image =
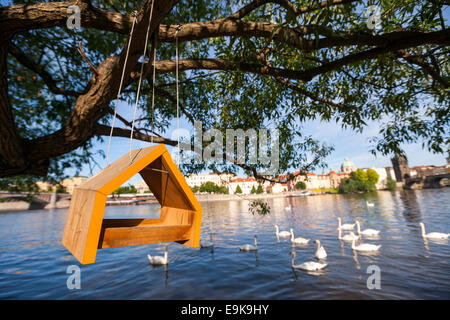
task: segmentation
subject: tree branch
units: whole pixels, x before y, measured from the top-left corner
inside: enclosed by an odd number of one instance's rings
[[[7,33],[12,35],[29,30],[53,27],[58,26],[65,26],[68,18],[71,14],[67,13],[67,8],[74,3],[66,2],[44,2],[46,3],[12,5],[0,8],[0,20],[2,24],[3,33]],[[124,34],[128,34],[132,24],[133,18],[119,13],[112,12],[105,10],[96,8],[84,1],[77,4],[80,8],[81,14],[82,27],[92,28]],[[0,36],[0,43],[3,40]]]
[[[176,105],[176,97],[174,97],[167,91],[163,89],[155,87],[155,93],[161,96],[166,98],[170,101],[175,105]],[[194,120],[195,121],[192,115],[188,112],[184,106],[180,103],[179,106],[182,111],[192,124],[194,124]]]
[[[0,125],[0,177],[16,174],[20,173],[25,165],[24,149],[15,123],[12,108],[8,94],[7,67],[8,42],[10,41],[11,37],[7,42],[0,45]]]
[[[300,26],[294,29],[269,22],[247,21],[226,18],[210,21],[188,23],[181,25],[178,34],[178,42],[198,40],[209,38],[228,36],[261,37],[273,40],[290,46],[298,49],[308,51],[343,46],[377,46],[381,47],[392,42],[422,39],[427,44],[427,38],[439,35],[438,39],[434,38],[430,39],[430,44],[438,44],[447,43],[450,36],[450,32],[448,29],[435,32],[405,31],[397,31],[384,34],[376,35],[361,32],[357,33],[337,32],[330,28],[319,25],[310,25]],[[175,36],[178,25],[161,25],[159,31],[158,37],[161,42],[175,42],[176,38]],[[303,37],[307,35],[319,35],[324,37],[310,40]]]
[[[350,34],[341,32],[337,33],[329,28],[317,25],[305,26],[294,29],[268,22],[244,21],[231,17],[211,21],[188,23],[182,25],[178,35],[179,41],[189,41],[222,36],[253,36],[269,38],[289,45],[302,50],[315,50],[329,47],[359,45],[381,46],[388,42],[395,41],[405,38],[427,37],[430,33],[408,31],[394,32],[377,36],[367,33]],[[28,30],[58,26],[64,26],[68,18],[67,7],[71,4],[66,2],[50,2],[31,5],[16,5],[0,8],[0,18],[4,32],[16,33]],[[92,28],[124,34],[129,33],[132,23],[132,17],[109,11],[95,8],[85,3],[80,3],[82,28]],[[161,42],[175,42],[175,34],[177,25],[160,25],[158,35]],[[338,5],[352,2],[356,0],[335,0],[333,1],[324,1],[318,4],[298,9],[296,11],[302,13],[332,5]],[[309,34],[325,35],[325,38],[310,40],[302,37]],[[288,1],[278,1],[283,4]],[[265,3],[270,1],[261,1]]]
[[[141,133],[142,132],[133,131],[133,138],[138,140],[148,142],[158,143],[175,146],[179,143],[177,141],[158,136],[153,136]],[[100,124],[95,127],[94,131],[94,135],[101,136],[110,136],[111,128],[112,127]],[[113,130],[113,137],[119,137],[130,138],[131,134],[131,130],[120,128],[115,127]]]
[[[8,52],[18,61],[23,65],[40,76],[51,92],[55,94],[59,94],[77,97],[82,93],[76,91],[63,89],[57,86],[57,81],[53,79],[53,78],[45,69],[45,67],[35,62],[18,47],[11,42],[8,48]]]
[[[427,63],[424,57],[420,55],[413,55],[409,54],[406,50],[397,50],[397,57],[401,58],[407,61],[412,64],[414,64],[421,67],[424,72],[428,74],[436,81],[446,90],[449,86],[449,82],[440,74],[440,70],[439,70],[434,63],[434,67]]]
[[[230,16],[230,18],[239,19],[243,18],[244,17],[253,11],[262,6],[269,3],[274,3],[278,4],[283,7],[295,14],[296,13],[296,9],[295,8],[291,2],[286,0],[255,0],[242,8]]]
[[[277,76],[293,79],[307,81],[312,79],[308,72],[276,68],[273,68],[253,63],[241,62],[239,63],[224,59],[181,59],[179,62],[179,71],[198,69],[212,70],[233,71],[241,71],[264,75]],[[157,74],[169,73],[175,71],[176,63],[174,60],[163,60],[159,61],[156,61],[155,65]],[[140,75],[136,72],[131,75],[135,79]]]
[[[306,96],[312,100],[315,101],[327,104],[337,109],[342,112],[344,112],[349,110],[353,107],[343,104],[334,102],[330,99],[323,98],[316,95],[302,88],[297,86],[290,82],[279,77],[275,77],[276,81],[280,83],[288,88],[301,94]]]
[[[292,79],[306,81],[312,80],[315,76],[339,69],[340,67],[362,61],[376,58],[385,54],[392,53],[402,49],[418,46],[425,44],[450,44],[450,29],[440,31],[425,33],[411,37],[400,38],[395,41],[386,43],[382,46],[350,54],[334,61],[325,63],[320,66],[305,70],[300,71],[276,68],[243,62],[238,63],[233,61],[222,59],[185,59],[179,61],[179,71],[197,69],[231,71],[238,70],[257,74],[275,76]],[[175,71],[175,60],[163,60],[155,62],[156,68],[156,72],[159,74],[171,72]],[[131,76],[135,78],[139,75],[135,73]]]
[[[90,69],[94,72],[94,73],[97,78],[99,74],[98,71],[90,61],[85,54],[82,47],[82,41],[79,41],[79,45],[77,49],[78,52],[86,63],[88,64]]]
[[[323,98],[316,95],[312,93],[307,90],[297,86],[286,80],[280,77],[275,76],[275,80],[284,86],[305,96],[314,101],[315,101],[327,104],[337,109],[341,112],[344,112],[352,109],[351,107],[344,104],[336,103],[330,99]],[[270,49],[267,49],[260,52],[257,58],[268,66],[272,67],[266,56]]]
[[[294,14],[296,16],[305,13],[313,11],[330,6],[341,5],[357,1],[360,2],[360,0],[340,0],[324,1],[314,5],[307,6],[301,7],[297,9],[290,1],[284,0],[271,0],[273,1],[265,0],[256,0],[245,6],[230,16],[231,18],[240,19],[244,17],[259,7],[268,3],[274,3],[278,4]]]

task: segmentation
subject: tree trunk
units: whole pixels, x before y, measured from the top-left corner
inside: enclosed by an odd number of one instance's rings
[[[107,114],[110,102],[116,97],[118,90],[126,53],[127,43],[120,55],[113,56],[106,59],[98,66],[98,77],[92,79],[89,91],[85,94],[79,96],[67,121],[61,129],[48,135],[31,140],[22,140],[19,135],[15,126],[8,97],[6,77],[6,60],[8,43],[4,43],[1,53],[2,62],[1,69],[2,80],[0,110],[2,117],[0,121],[0,177],[29,173],[32,174],[45,175],[48,169],[49,159],[68,153],[85,144],[94,134],[94,129],[99,119]],[[140,12],[131,43],[125,74],[125,88],[130,79],[129,74],[135,67],[144,50],[143,46],[150,16],[150,1]],[[162,19],[169,13],[179,0],[155,0],[150,29],[150,34],[157,30]]]
[[[1,39],[6,40],[0,47],[0,127],[0,175],[8,175],[20,173],[26,163],[24,155],[22,143],[15,123],[11,105],[8,94],[7,67],[7,48],[12,36],[2,34]]]

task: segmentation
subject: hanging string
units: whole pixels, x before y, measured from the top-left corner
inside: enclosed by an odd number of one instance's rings
[[[135,24],[137,20],[137,16],[138,12],[134,10],[133,15],[134,19],[133,20],[132,26],[129,37],[125,59],[122,72],[120,83],[117,96],[114,110],[114,114],[111,128],[109,138],[106,157],[107,167],[109,164],[109,157],[111,141],[112,136],[116,117],[117,115],[117,110],[123,83],[127,62],[129,54],[130,45],[132,41],[132,38]]]
[[[139,100],[140,95],[140,91],[142,80],[144,66],[148,43],[148,39],[150,30],[151,23],[153,10],[154,0],[153,0],[151,6],[149,21],[146,36],[144,50],[143,57],[140,70],[140,74],[137,91],[135,104],[134,109],[132,125],[130,137],[129,152],[130,163],[131,162],[132,162],[131,154],[132,150],[132,144],[134,128],[135,121],[137,108]]]
[[[180,136],[179,127],[179,83],[178,79],[179,75],[178,70],[179,65],[178,44],[178,33],[181,28],[181,25],[178,25],[176,29],[175,38],[176,36],[176,105],[177,111],[176,109],[177,119],[177,142],[178,152],[177,161],[177,165],[179,165],[180,161],[180,145],[179,134]]]
[[[153,66],[153,70],[152,89],[152,107],[151,105],[152,111],[151,119],[152,123],[152,130],[151,143],[153,143],[154,131],[154,113],[155,93],[155,84],[156,68],[155,64],[156,60],[157,46],[157,38],[155,34],[154,48],[153,61],[152,68]]]

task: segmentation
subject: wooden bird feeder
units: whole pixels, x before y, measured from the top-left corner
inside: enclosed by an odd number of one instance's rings
[[[97,249],[99,249],[175,241],[192,248],[199,247],[202,208],[164,145],[159,145],[131,151],[131,158],[128,153],[89,179],[74,190],[61,243],[83,264],[95,263]],[[160,218],[156,219],[103,219],[107,196],[136,174],[140,174],[161,205]]]

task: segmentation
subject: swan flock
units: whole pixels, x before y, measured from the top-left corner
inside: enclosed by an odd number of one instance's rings
[[[367,229],[361,230],[360,222],[357,220],[352,224],[342,224],[341,218],[338,216],[338,240],[351,241],[351,249],[355,251],[364,252],[376,252],[380,250],[381,245],[378,245],[366,243],[359,243],[357,246],[356,242],[361,240],[363,236],[377,236],[380,234],[380,230],[372,229]],[[320,261],[327,258],[327,254],[319,239],[314,241],[317,246],[315,253],[315,258],[320,262],[312,261],[307,261],[297,265],[295,263],[296,254],[295,249],[292,250],[291,267],[294,269],[299,269],[309,271],[318,271],[324,269],[328,264]],[[276,235],[277,237],[289,238],[294,248],[295,244],[306,245],[309,243],[310,239],[299,237],[295,237],[293,228],[290,228],[290,231],[279,231],[278,225],[275,225]],[[447,239],[450,237],[450,233],[446,233],[436,232],[426,233],[425,226],[421,221],[419,224],[421,230],[421,234],[424,239]],[[166,265],[169,263],[168,256],[168,246],[165,246],[164,256],[155,256],[147,255],[149,261],[151,265]],[[239,247],[239,251],[249,252],[250,251],[257,251],[258,249],[257,235],[255,233],[254,238],[254,244],[246,244]],[[211,235],[211,241],[206,243],[201,244],[202,249],[214,246]],[[343,230],[352,230],[349,234],[342,235]],[[355,225],[357,229],[357,235],[353,231]]]

